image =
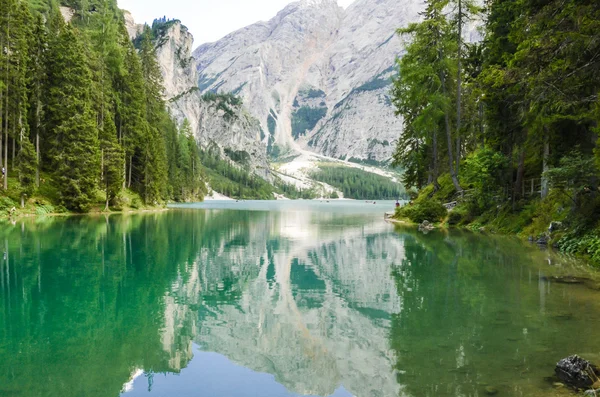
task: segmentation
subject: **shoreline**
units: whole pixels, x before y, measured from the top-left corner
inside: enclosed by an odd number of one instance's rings
[[[50,217],[54,218],[67,217],[72,217],[118,215],[136,214],[147,213],[156,213],[165,212],[171,210],[166,206],[163,208],[156,208],[128,209],[117,211],[92,211],[84,213],[66,212],[50,212],[41,214],[20,212],[16,209],[15,214],[0,215],[0,223],[7,222],[15,222],[24,219],[31,219],[43,217]]]
[[[443,224],[437,223],[432,225],[435,227],[427,232],[433,232],[437,231],[444,232],[450,232],[455,231],[472,233],[472,234],[484,237],[485,236],[491,237],[492,236],[503,237],[517,240],[525,245],[532,247],[536,247],[541,250],[546,250],[553,253],[553,254],[571,258],[582,262],[591,269],[600,270],[600,267],[596,264],[587,256],[579,254],[571,254],[562,252],[551,244],[539,244],[518,234],[510,233],[505,233],[493,231],[489,231],[483,226],[479,229],[475,229],[468,226],[446,226]],[[418,229],[419,225],[409,220],[390,217],[385,219],[385,222],[395,226],[403,226]]]

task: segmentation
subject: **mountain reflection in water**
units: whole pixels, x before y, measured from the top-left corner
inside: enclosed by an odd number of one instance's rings
[[[109,217],[26,220],[0,229],[0,243],[8,255],[0,263],[0,395],[47,396],[231,396],[480,396],[491,386],[504,395],[563,395],[542,379],[552,373],[554,363],[563,356],[580,352],[595,360],[600,344],[592,334],[600,322],[596,275],[576,265],[509,240],[463,233],[423,235],[383,223],[383,206],[347,205],[343,210],[280,207],[276,210],[176,209],[166,213]],[[550,284],[549,275],[582,273],[591,280],[585,285]]]

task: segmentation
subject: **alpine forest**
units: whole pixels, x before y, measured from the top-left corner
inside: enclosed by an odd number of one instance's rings
[[[392,96],[397,114],[403,117],[405,131],[398,142],[393,162],[405,169],[404,182],[407,188],[416,188],[412,203],[401,210],[397,216],[419,222],[426,220],[508,234],[518,234],[544,245],[551,244],[565,252],[588,256],[596,262],[600,261],[600,220],[598,123],[600,116],[600,3],[596,0],[497,0],[481,2],[466,0],[426,0],[420,21],[398,31],[407,44],[405,54],[397,62],[398,76],[394,81]],[[477,32],[477,38],[464,34],[467,30]]]
[[[124,17],[115,0],[101,1],[75,0],[60,3],[53,0],[0,0],[0,75],[1,165],[4,171],[0,206],[9,207],[15,203],[34,202],[38,212],[87,212],[95,208],[107,210],[161,206],[168,201],[201,200],[207,189],[200,166],[200,152],[187,123],[179,127],[169,114],[163,99],[162,77],[156,59],[151,34],[144,34],[136,49],[125,28]],[[61,6],[65,6],[70,15],[61,15]]]

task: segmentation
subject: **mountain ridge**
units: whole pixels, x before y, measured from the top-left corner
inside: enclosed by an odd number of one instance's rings
[[[408,1],[405,7],[395,7],[392,1],[357,0],[345,10],[333,0],[292,2],[269,21],[256,23],[233,32],[216,42],[201,44],[193,53],[198,65],[200,91],[232,92],[241,96],[269,136],[262,142],[270,147],[274,145],[289,149],[307,149],[316,153],[340,159],[355,159],[385,162],[391,157],[393,142],[402,132],[402,120],[395,116],[387,90],[390,84],[395,59],[402,51],[400,38],[395,35],[395,28],[418,19],[417,1]],[[372,81],[377,81],[378,86],[368,85]]]

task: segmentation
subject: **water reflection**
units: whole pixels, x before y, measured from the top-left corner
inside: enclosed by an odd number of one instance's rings
[[[552,372],[552,363],[567,353],[600,353],[593,331],[600,323],[596,290],[576,285],[550,284],[548,276],[574,270],[560,261],[547,265],[548,254],[532,251],[515,242],[463,234],[424,236],[409,230],[395,230],[374,214],[310,211],[212,211],[177,210],[162,214],[111,217],[26,220],[13,226],[1,225],[0,242],[6,255],[0,262],[0,395],[49,396],[93,396],[182,395],[231,395],[234,389],[240,396],[247,390],[260,391],[261,395],[368,396],[481,396],[489,386],[507,396],[551,391],[542,378]]]

